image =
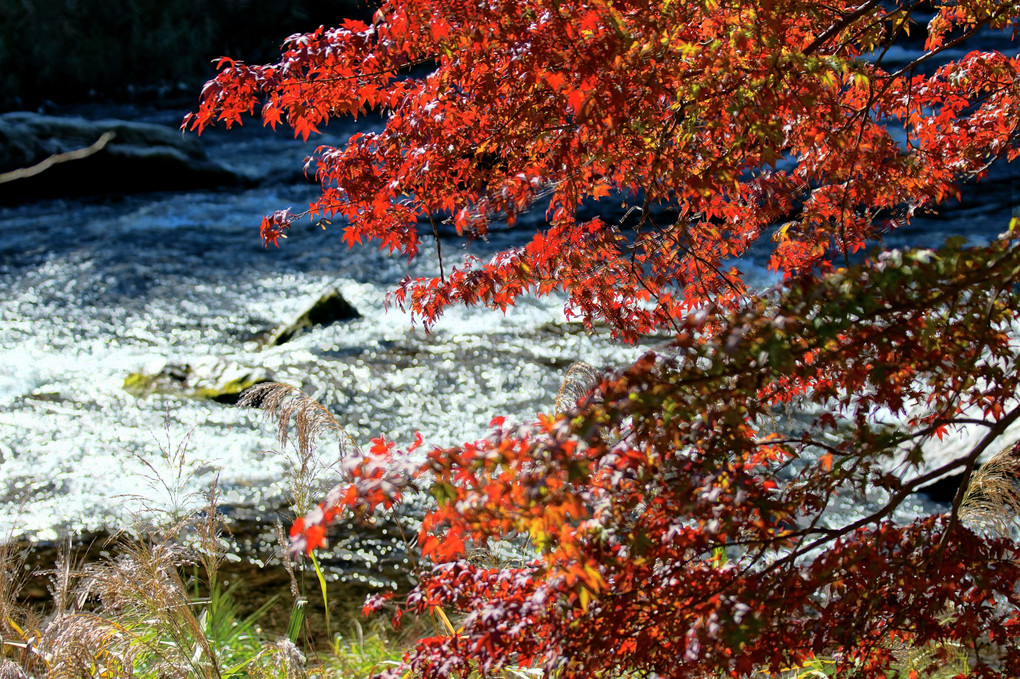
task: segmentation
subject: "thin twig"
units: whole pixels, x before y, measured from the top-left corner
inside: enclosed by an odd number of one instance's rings
[[[439,235],[437,226],[435,222],[431,210],[428,214],[436,244],[437,254],[439,262],[440,274],[441,280],[445,282],[445,277],[440,237]]]
[[[117,134],[113,131],[107,131],[102,134],[97,141],[88,147],[50,156],[37,164],[26,168],[22,168],[0,174],[0,184],[31,177],[40,174],[55,165],[66,162],[83,159],[101,151]]]

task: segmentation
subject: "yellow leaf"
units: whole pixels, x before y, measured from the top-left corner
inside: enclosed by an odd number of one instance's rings
[[[587,612],[590,600],[590,595],[587,587],[581,586],[579,594],[579,598],[580,604],[583,611]]]
[[[439,619],[440,619],[450,636],[456,636],[458,632],[454,627],[442,608],[437,606],[433,610]]]
[[[583,568],[586,575],[586,581],[591,588],[593,593],[597,593],[605,583],[601,574],[595,566],[587,565]]]
[[[787,223],[780,227],[774,235],[773,240],[777,242],[784,242],[789,240],[788,232],[793,223]]]

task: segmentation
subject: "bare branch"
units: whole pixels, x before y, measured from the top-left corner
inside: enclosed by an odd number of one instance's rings
[[[22,168],[4,173],[0,173],[0,184],[6,183],[35,176],[58,164],[83,159],[95,154],[102,150],[117,134],[113,131],[107,131],[102,134],[96,142],[85,148],[53,155],[35,165],[26,168]]]

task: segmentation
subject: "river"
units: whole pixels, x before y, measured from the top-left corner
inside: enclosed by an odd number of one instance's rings
[[[286,179],[242,191],[204,191],[45,201],[0,209],[0,323],[0,535],[28,533],[37,539],[127,525],[149,506],[171,499],[142,457],[168,478],[176,476],[173,453],[187,441],[181,499],[203,490],[218,475],[224,502],[257,505],[276,500],[284,480],[286,456],[259,452],[275,446],[273,429],[257,413],[222,404],[155,395],[140,399],[123,390],[124,377],[155,362],[192,363],[211,356],[270,371],[275,379],[301,388],[328,407],[360,443],[378,435],[408,443],[418,429],[429,444],[450,445],[480,436],[496,414],[523,421],[551,408],[566,368],[576,360],[617,366],[637,356],[639,348],[617,346],[565,320],[560,299],[527,300],[505,314],[455,307],[427,334],[399,309],[385,306],[385,296],[403,276],[436,275],[439,258],[427,245],[412,264],[370,246],[348,251],[339,234],[307,223],[295,226],[281,248],[264,248],[257,229],[263,213],[310,201],[315,189],[291,179],[310,147],[258,129],[204,137],[212,157],[252,175]],[[303,334],[283,346],[260,349],[254,336],[296,316],[325,289],[338,288],[363,317]],[[470,252],[482,255],[524,240],[532,231],[519,228],[470,245]],[[152,122],[179,120],[178,112],[118,110],[117,115]],[[449,241],[444,253],[446,267],[462,253]],[[321,450],[326,462],[337,452],[328,442]]]

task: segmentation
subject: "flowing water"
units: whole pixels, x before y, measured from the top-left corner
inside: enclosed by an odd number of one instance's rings
[[[496,414],[526,421],[551,408],[566,368],[576,360],[617,365],[636,357],[640,348],[616,346],[565,321],[561,299],[527,300],[505,314],[456,307],[427,334],[398,309],[385,306],[385,296],[403,276],[436,275],[439,258],[427,247],[412,264],[368,246],[349,252],[338,233],[306,223],[294,227],[281,248],[263,248],[256,229],[263,214],[288,205],[299,207],[315,195],[307,184],[282,182],[242,191],[202,191],[80,200],[51,200],[0,210],[0,323],[0,535],[27,533],[38,539],[125,525],[146,508],[200,491],[218,475],[224,502],[257,506],[275,503],[285,482],[287,457],[259,452],[275,446],[273,428],[253,412],[222,404],[155,395],[139,399],[122,389],[126,375],[161,361],[190,364],[210,356],[269,371],[276,380],[299,387],[329,407],[360,443],[378,435],[408,443],[419,429],[429,444],[450,445],[480,436]],[[259,176],[292,175],[310,149],[295,141],[251,130],[208,140],[211,156]],[[362,318],[309,331],[281,346],[262,349],[253,337],[295,317],[325,289],[337,287],[360,313]],[[471,254],[484,255],[524,240],[530,230],[495,232],[488,241],[471,244]],[[446,267],[462,254],[449,242],[444,253]],[[323,445],[325,461],[337,454],[334,445]],[[177,451],[186,443],[183,466]]]
[[[455,307],[427,334],[411,325],[409,315],[385,305],[385,296],[403,276],[429,276],[438,273],[438,258],[426,239],[421,256],[410,264],[369,246],[350,251],[340,242],[340,232],[305,223],[295,226],[280,248],[263,248],[256,229],[263,214],[291,205],[298,209],[314,196],[314,188],[294,177],[311,148],[284,136],[248,128],[204,137],[210,156],[254,176],[282,178],[247,189],[43,201],[0,209],[0,504],[0,535],[26,535],[35,541],[123,527],[161,507],[202,501],[198,495],[218,477],[224,504],[269,512],[278,506],[286,486],[287,456],[262,452],[275,446],[273,430],[257,413],[222,404],[155,395],[139,399],[122,389],[125,376],[155,362],[191,363],[211,356],[270,371],[276,380],[297,386],[323,402],[361,443],[376,435],[408,443],[419,429],[428,444],[451,445],[480,436],[493,415],[525,421],[551,408],[566,368],[577,359],[600,365],[623,365],[645,349],[616,345],[565,320],[560,297],[524,301],[506,313]],[[986,241],[1005,229],[1017,201],[1015,170],[997,166],[988,181],[970,190],[962,204],[921,219],[890,237],[887,246],[937,246],[949,235],[964,234],[973,242]],[[361,318],[308,332],[281,346],[261,350],[253,337],[297,315],[324,290],[335,286],[361,312]],[[481,256],[525,241],[538,225],[534,220],[465,247],[451,238],[443,249],[447,267],[466,252]],[[104,114],[176,124],[178,112],[117,110]],[[331,126],[324,142],[339,143],[354,130],[352,124]],[[769,281],[760,259],[741,264],[753,281]],[[323,446],[324,463],[330,463],[336,447]]]

